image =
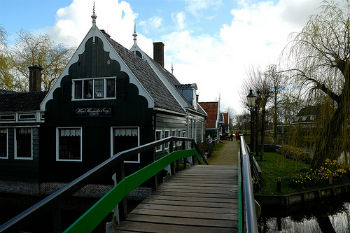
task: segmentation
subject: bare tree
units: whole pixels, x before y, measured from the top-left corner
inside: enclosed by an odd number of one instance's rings
[[[15,84],[16,88],[21,91],[25,91],[28,87],[28,67],[34,65],[40,65],[43,69],[42,74],[43,90],[49,90],[54,82],[63,70],[71,56],[73,50],[62,45],[55,45],[47,34],[39,35],[33,35],[32,33],[21,31],[19,34],[19,39],[11,52],[12,63],[14,68]]]
[[[261,108],[260,127],[260,133],[261,137],[260,146],[260,159],[263,160],[264,148],[265,131],[266,111],[266,107],[272,96],[271,85],[270,79],[268,79],[266,75],[258,69],[251,68],[248,73],[248,82],[246,85],[246,90],[249,86],[258,94],[257,98],[255,110],[256,117],[255,122],[258,126],[259,116],[259,111]],[[257,133],[255,141],[257,145],[258,141]],[[259,128],[256,126],[256,131]],[[254,148],[258,149],[257,146]]]
[[[290,67],[287,71],[293,78],[295,85],[302,87],[311,95],[315,93],[322,93],[335,102],[335,108],[331,118],[324,126],[321,134],[316,141],[316,149],[314,158],[312,162],[312,167],[317,167],[327,158],[337,158],[343,150],[349,151],[348,130],[348,126],[350,111],[350,33],[349,0],[343,0],[341,3],[337,2],[324,1],[318,14],[311,16],[309,20],[300,33],[296,34],[290,43],[286,50],[289,56],[291,62]]]
[[[277,139],[277,134],[278,114],[278,110],[280,102],[280,93],[282,92],[283,88],[283,78],[282,74],[277,71],[277,66],[275,65],[269,65],[266,70],[264,74],[269,81],[268,81],[271,85],[272,98],[273,110],[273,136],[275,143]]]

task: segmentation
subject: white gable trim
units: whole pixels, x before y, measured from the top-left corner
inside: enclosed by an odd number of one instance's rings
[[[40,110],[45,111],[47,102],[53,98],[53,94],[55,90],[61,86],[61,82],[62,78],[69,74],[68,72],[71,65],[75,63],[79,60],[79,55],[85,51],[85,45],[88,40],[92,37],[94,42],[96,36],[100,38],[103,41],[104,51],[108,52],[111,59],[119,62],[122,71],[128,74],[129,78],[129,82],[137,86],[140,95],[146,98],[148,103],[148,108],[154,108],[154,101],[146,90],[142,85],[137,79],[136,77],[126,65],[119,55],[117,53],[113,47],[98,28],[94,25],[93,25],[75,52],[63,71],[56,81],[52,88],[49,91],[40,105]]]
[[[191,106],[189,104],[178,91],[176,87],[171,84],[167,79],[159,70],[153,63],[147,55],[139,48],[137,44],[134,44],[130,50],[131,51],[139,51],[142,55],[143,59],[145,59],[152,69],[167,88],[172,95],[182,108],[186,111],[186,108]]]

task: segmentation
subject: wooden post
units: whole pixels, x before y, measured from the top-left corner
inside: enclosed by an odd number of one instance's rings
[[[192,165],[195,165],[196,161],[196,156],[192,156]],[[195,148],[194,141],[192,141],[191,144],[191,149]],[[199,165],[199,161],[197,161],[198,166]]]
[[[121,219],[126,219],[128,214],[127,207],[127,198],[125,197],[119,204],[119,214]],[[120,181],[125,178],[125,172],[124,161],[121,161],[120,165],[120,169],[121,175]]]
[[[185,158],[183,159],[184,169],[186,168],[187,158]],[[182,144],[182,150],[185,150],[186,148],[185,141],[183,141]]]
[[[158,172],[155,176],[154,174],[152,185],[153,191],[157,190],[158,188],[158,183],[159,185],[158,180]],[[156,152],[155,154],[156,149],[154,147],[153,151],[152,162],[155,162],[156,160]]]
[[[171,175],[174,175],[175,173],[175,165],[173,161],[170,165]],[[169,153],[172,153],[174,150],[174,141],[170,141],[169,149]]]

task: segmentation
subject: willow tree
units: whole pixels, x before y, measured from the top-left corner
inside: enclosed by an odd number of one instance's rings
[[[16,88],[21,91],[25,91],[28,86],[28,78],[29,73],[28,68],[29,66],[38,65],[42,66],[42,82],[44,90],[49,90],[53,84],[65,67],[71,56],[73,49],[64,47],[62,44],[57,45],[51,40],[47,34],[35,35],[29,32],[21,31],[19,34],[18,42],[14,46],[11,52],[11,56],[14,69],[13,70],[15,78]]]
[[[10,61],[7,50],[6,39],[6,32],[0,25],[0,89],[2,89],[9,90],[13,88],[12,76],[10,72],[11,67],[10,65]]]
[[[317,167],[327,158],[335,159],[340,155],[342,151],[349,151],[349,139],[350,89],[350,39],[349,0],[336,1],[338,2],[323,1],[318,14],[311,16],[306,24],[301,31],[294,36],[287,48],[291,67],[288,70],[296,85],[302,87],[309,94],[324,95],[335,104],[331,116],[327,122],[321,127],[321,134],[316,138],[315,147],[315,154],[312,163],[312,167]]]

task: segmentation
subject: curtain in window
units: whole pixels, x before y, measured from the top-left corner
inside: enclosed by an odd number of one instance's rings
[[[20,128],[18,132],[19,134],[28,135],[26,134],[31,134],[31,128]]]
[[[60,129],[60,136],[73,136],[71,137],[77,136],[81,136],[81,130],[79,129]]]
[[[138,130],[134,128],[129,128],[131,129],[126,128],[124,129],[114,129],[114,136],[138,136]]]

